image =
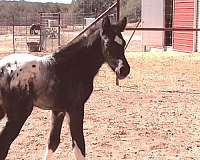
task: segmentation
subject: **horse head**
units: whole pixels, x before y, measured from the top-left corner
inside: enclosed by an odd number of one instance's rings
[[[105,59],[105,60],[114,72],[116,72],[118,79],[123,79],[128,75],[130,71],[130,67],[127,61],[124,52],[125,54],[125,47],[126,43],[123,37],[121,32],[123,32],[126,26],[127,22],[127,18],[125,17],[119,22],[116,24],[111,24],[110,20],[109,19],[107,15],[103,20],[102,23],[101,37],[102,41],[102,45],[103,55]]]

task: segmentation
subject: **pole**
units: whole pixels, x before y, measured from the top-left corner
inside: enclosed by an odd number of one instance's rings
[[[59,21],[58,24],[59,22],[58,27],[58,46],[60,49],[61,43],[60,38],[61,24],[61,17],[59,12],[58,14]]]
[[[15,54],[15,20],[13,15],[13,51]]]
[[[98,17],[97,18],[96,20],[89,25],[81,32],[73,39],[72,38],[71,42],[75,40],[84,33],[86,32],[84,31],[86,31],[92,26],[95,24],[102,18],[106,15],[107,15],[109,11],[113,9],[113,8],[117,6],[117,2],[115,3],[104,12]]]
[[[117,0],[117,21],[121,20],[120,19],[120,0]]]
[[[200,28],[194,28],[186,27],[182,27],[168,28],[139,28],[141,27],[135,28],[137,27],[133,28],[132,27],[130,28],[131,27],[126,27],[126,30],[131,30],[146,31],[178,31],[182,32],[191,31],[200,31]]]
[[[42,17],[43,15],[41,11],[40,16],[40,32],[39,30],[40,35],[39,46],[39,51],[41,52],[43,49],[43,39],[42,35],[43,37],[42,33],[43,27]]]
[[[27,22],[27,15],[26,18],[26,48],[28,49],[27,43],[28,41],[27,28],[28,23]]]

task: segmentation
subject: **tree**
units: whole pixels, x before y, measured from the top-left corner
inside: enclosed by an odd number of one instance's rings
[[[13,21],[13,16],[15,16],[15,20],[19,22],[23,22],[26,16],[29,17],[29,23],[35,23],[36,19],[40,19],[38,18],[39,16],[37,15],[41,12],[50,12],[55,13],[57,12],[68,13],[69,9],[71,5],[69,4],[47,3],[29,2],[23,1],[25,0],[22,0],[18,1],[0,1],[0,25],[1,25],[3,21],[11,23],[7,25],[11,25]]]
[[[141,19],[141,0],[122,0],[122,10],[121,8],[122,14],[123,16],[127,16],[129,19],[129,21],[135,21]]]
[[[75,13],[79,15],[83,15],[88,17],[92,16],[92,17],[96,16],[100,14],[104,11],[110,6],[112,5],[114,1],[112,0],[73,0],[72,3],[73,9],[72,7],[71,13]]]

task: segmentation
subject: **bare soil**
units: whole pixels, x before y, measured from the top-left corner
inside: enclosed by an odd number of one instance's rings
[[[101,69],[95,80],[94,92],[88,101],[85,106],[84,135],[85,133],[87,158],[89,160],[148,160],[152,159],[157,160],[196,160],[200,159],[200,69],[200,55],[196,54],[170,53],[150,52],[152,53],[127,53],[128,60],[131,66],[131,73],[126,79],[120,82],[120,86],[115,86],[115,75],[105,64]],[[13,142],[8,155],[7,160],[42,160],[45,151],[50,125],[50,111],[45,111],[35,108],[32,114],[27,121],[21,131],[17,139]],[[60,160],[72,160],[73,155],[71,149],[71,140],[66,119],[62,130],[61,143],[56,153],[56,158]],[[5,123],[5,119],[0,122],[0,126],[3,127]]]

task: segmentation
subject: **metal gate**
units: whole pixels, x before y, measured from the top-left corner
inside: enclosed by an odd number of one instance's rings
[[[41,50],[49,51],[53,51],[60,47],[60,25],[61,21],[60,17],[60,13],[41,13],[40,16],[41,34],[40,45]]]

